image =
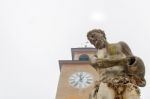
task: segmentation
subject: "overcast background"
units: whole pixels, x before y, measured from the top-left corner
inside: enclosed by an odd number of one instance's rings
[[[86,33],[90,30],[95,28],[99,28],[103,29],[106,33],[109,42],[114,42],[123,41],[127,42],[135,55],[139,56],[143,59],[146,66],[146,72],[147,86],[141,89],[142,95],[142,99],[148,99],[150,96],[149,91],[150,93],[150,71],[149,73],[150,67],[150,53],[150,44],[149,46],[150,38],[150,5],[150,0],[0,0],[0,99],[55,99],[58,80],[60,75],[58,60],[65,59],[71,59],[71,53],[70,49],[76,47],[83,47],[87,41],[86,37]]]

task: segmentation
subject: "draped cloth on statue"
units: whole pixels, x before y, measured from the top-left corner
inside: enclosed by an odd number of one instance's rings
[[[90,98],[88,99],[140,99],[140,96],[138,87],[137,87],[134,85],[130,83],[127,84],[123,86],[117,86],[117,88],[115,88],[115,90],[111,87],[107,84],[109,83],[100,83],[100,85],[95,87],[90,95]]]

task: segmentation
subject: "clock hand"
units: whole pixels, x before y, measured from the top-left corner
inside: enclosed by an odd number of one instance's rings
[[[74,86],[77,86],[78,84],[78,82],[74,83]]]
[[[82,74],[81,78],[81,82],[83,82],[84,76]]]
[[[82,79],[82,73],[80,73],[79,78]]]

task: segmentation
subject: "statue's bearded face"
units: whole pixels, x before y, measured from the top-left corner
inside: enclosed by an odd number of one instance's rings
[[[105,34],[100,32],[89,32],[87,36],[87,37],[91,44],[93,44],[97,49],[101,49],[106,47],[106,41]]]

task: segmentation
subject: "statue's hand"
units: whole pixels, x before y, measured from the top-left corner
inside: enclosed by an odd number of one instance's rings
[[[102,67],[103,65],[103,61],[105,60],[101,59],[97,59],[96,62],[99,67]]]
[[[97,56],[95,55],[91,58],[90,59],[90,63],[92,66],[96,65],[97,61]]]

